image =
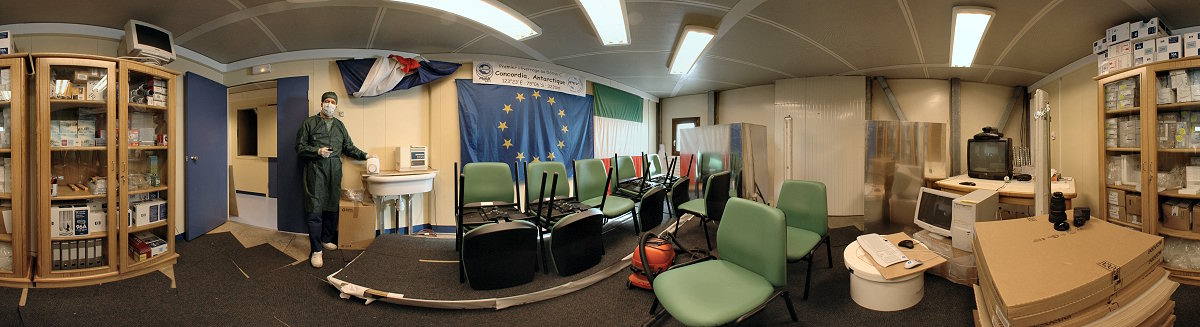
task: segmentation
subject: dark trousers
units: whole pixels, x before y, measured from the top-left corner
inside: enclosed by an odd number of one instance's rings
[[[334,211],[322,211],[324,212],[309,213],[307,219],[309,231],[310,244],[311,252],[319,252],[323,250],[322,243],[336,243],[337,239],[338,212]]]

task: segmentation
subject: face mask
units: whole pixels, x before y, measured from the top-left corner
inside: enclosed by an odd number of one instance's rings
[[[322,112],[324,115],[332,117],[335,109],[336,105],[328,103],[323,103],[322,106]]]

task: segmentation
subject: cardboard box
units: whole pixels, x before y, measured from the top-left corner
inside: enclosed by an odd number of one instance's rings
[[[1124,206],[1110,205],[1108,208],[1108,220],[1125,221],[1126,217],[1126,211]]]
[[[1190,230],[1192,217],[1192,206],[1191,201],[1171,199],[1162,203],[1161,208],[1161,218],[1163,222],[1162,227],[1182,231]]]
[[[1097,54],[1097,61],[1098,75],[1104,75],[1110,73],[1107,53],[1107,49]]]
[[[1124,314],[1131,315],[1130,310],[1136,310],[1137,300],[1163,286],[1171,290],[1175,289],[1169,283],[1167,271],[1159,266],[1132,280],[1127,282],[1128,286],[1120,288],[1113,295],[1106,292],[1098,293],[1064,307],[1049,311],[1026,316],[1012,317],[1006,316],[998,305],[998,294],[989,280],[980,279],[980,288],[986,308],[991,308],[993,326],[1012,326],[1016,327],[1031,326],[1121,326],[1118,310],[1128,307]],[[1084,305],[1095,301],[1099,299],[1099,303],[1089,306]],[[1171,295],[1168,293],[1157,293],[1165,298]],[[1101,294],[1108,298],[1100,298]]]
[[[1156,38],[1156,57],[1155,61],[1164,61],[1182,58],[1182,38],[1179,36],[1167,36],[1167,37]]]
[[[1167,36],[1169,35],[1169,31],[1158,17],[1149,19],[1138,22],[1130,22],[1130,37],[1132,41],[1137,41]]]
[[[1029,218],[976,223],[974,244],[981,289],[991,294],[990,311],[1019,327],[1075,318],[1096,320],[1111,309],[1104,302],[1136,292],[1137,284],[1154,271],[1161,271],[1163,241],[1161,237],[1133,231],[1102,221],[1093,221],[1081,228],[1074,228],[1066,232],[1056,231],[1049,226],[1046,214]],[[1097,315],[1091,316],[1094,308],[1102,308]],[[1031,317],[1031,320],[1016,320],[1024,317]]]
[[[1193,207],[1191,221],[1191,231],[1196,232],[1200,232],[1200,223],[1196,223],[1200,221],[1200,214],[1200,202]]]
[[[1111,27],[1106,30],[1106,34],[1109,45],[1114,44],[1130,40],[1130,23],[1124,23]]]
[[[339,211],[338,234],[336,242],[340,249],[360,250],[364,250],[371,244],[375,237],[377,220],[376,209],[374,205],[370,202],[366,202],[360,203],[340,200]]]
[[[1126,216],[1132,215],[1136,215],[1138,216],[1142,215],[1141,208],[1141,200],[1140,195],[1136,194],[1125,194],[1124,206],[1126,211]],[[1126,220],[1127,222],[1130,220]]]
[[[1182,35],[1183,39],[1182,54],[1183,57],[1191,57],[1200,56],[1200,33],[1186,33]]]
[[[1102,52],[1106,51],[1108,47],[1108,42],[1107,37],[1093,42],[1093,54],[1099,54]]]
[[[1118,206],[1124,206],[1125,204],[1126,193],[1124,190],[1112,188],[1108,188],[1108,200],[1107,202],[1111,205]]]

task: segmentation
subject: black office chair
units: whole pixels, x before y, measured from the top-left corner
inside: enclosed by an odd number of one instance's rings
[[[537,239],[538,228],[528,221],[516,220],[518,221],[504,221],[483,225],[464,234],[462,241],[460,256],[460,282],[467,281],[472,289],[485,290],[505,288],[523,284],[532,281],[537,267]]]
[[[639,214],[636,218],[641,221],[634,225],[639,228],[639,233],[648,231],[660,225],[663,222],[664,208],[667,192],[663,187],[654,187],[647,192],[642,198],[640,207]]]
[[[550,228],[550,235],[544,248],[548,250],[552,264],[560,276],[569,276],[586,270],[600,263],[604,253],[604,247],[602,238],[604,215],[599,209],[592,208],[560,219]]]
[[[689,201],[679,206],[680,211],[693,214],[701,219],[700,225],[704,232],[707,247],[710,252],[712,247],[708,231],[705,224],[710,221],[720,222],[725,206],[730,197],[729,193],[730,185],[730,174],[727,170],[721,172],[710,175],[706,183],[704,194],[704,198]]]

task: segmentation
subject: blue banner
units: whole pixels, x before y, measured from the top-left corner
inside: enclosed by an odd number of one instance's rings
[[[473,162],[504,162],[512,166],[519,162],[556,161],[564,163],[569,176],[573,176],[572,160],[593,158],[593,96],[581,97],[553,91],[511,86],[475,84],[469,79],[456,80],[458,93],[461,145],[461,160],[464,165]]]

